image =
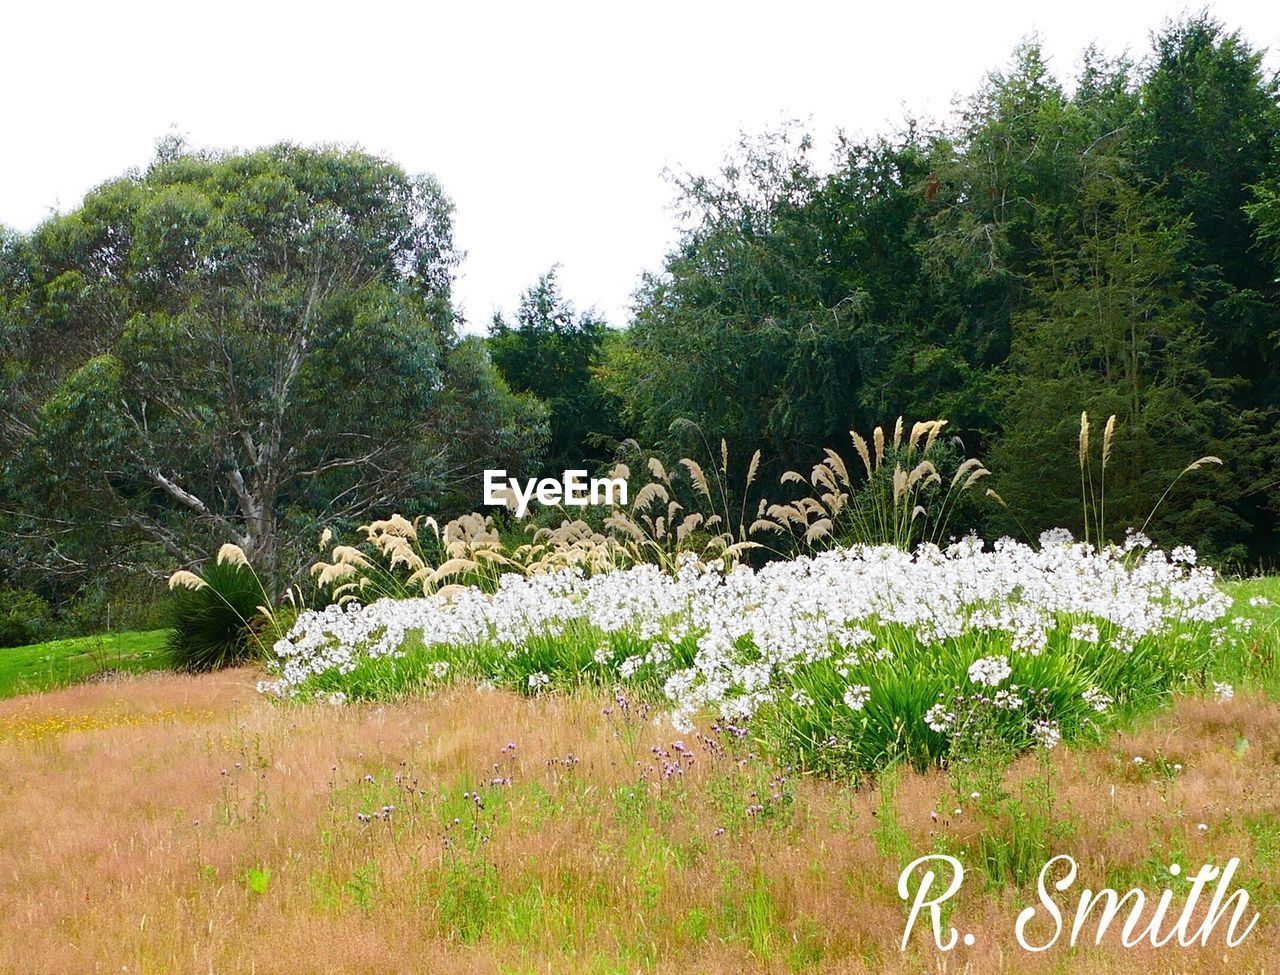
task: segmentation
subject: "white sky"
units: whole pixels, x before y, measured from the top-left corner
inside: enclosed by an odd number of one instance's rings
[[[410,170],[434,172],[456,204],[457,241],[467,252],[456,294],[473,325],[484,325],[495,307],[512,309],[521,290],[557,261],[565,291],[579,306],[595,305],[620,325],[641,270],[657,268],[674,235],[673,189],[661,176],[665,166],[705,173],[716,167],[742,130],[759,131],[790,117],[808,120],[823,157],[836,128],[864,135],[893,128],[906,115],[944,115],[956,92],[970,92],[988,69],[1005,64],[1018,39],[1038,30],[1057,72],[1070,75],[1084,46],[1095,40],[1110,53],[1146,54],[1148,33],[1183,6],[1146,0],[1073,0],[1069,2],[773,2],[515,3],[181,3],[45,3],[0,7],[0,55],[6,91],[0,128],[0,223],[27,230],[52,211],[72,209],[91,186],[150,159],[155,139],[176,126],[197,146],[250,147],[280,140],[351,142],[392,158]],[[1280,2],[1219,0],[1211,10],[1256,45],[1280,50]]]

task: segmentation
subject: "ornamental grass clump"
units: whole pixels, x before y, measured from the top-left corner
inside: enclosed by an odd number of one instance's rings
[[[310,569],[320,602],[368,602],[382,598],[403,598],[445,591],[463,583],[492,590],[500,574],[519,567],[506,552],[491,520],[478,514],[467,514],[440,526],[434,518],[419,518],[412,522],[398,514],[358,528],[363,537],[361,545],[333,544],[329,561],[319,560]],[[327,528],[321,538],[321,551],[332,543],[332,532]]]
[[[735,493],[739,502],[735,509],[730,484],[730,460],[727,442],[721,439],[718,459],[711,458],[706,466],[691,457],[680,458],[677,467],[669,472],[658,457],[647,458],[648,481],[634,493],[630,507],[616,506],[604,524],[632,564],[652,563],[672,574],[691,558],[700,562],[733,565],[763,546],[753,538],[754,528],[748,526],[746,500],[759,471],[762,453],[756,450],[749,463],[741,489]],[[610,476],[629,478],[627,465],[617,465]],[[633,441],[627,442],[632,448],[639,449]]]
[[[333,534],[327,528],[321,538],[321,550],[330,547],[329,560],[319,560],[310,567],[317,605],[367,603],[386,598],[398,599],[439,594],[447,597],[469,586],[492,593],[506,574],[525,576],[574,568],[589,574],[608,571],[633,563],[625,545],[601,533],[582,520],[566,521],[555,527],[528,525],[529,542],[513,546],[506,544],[498,532],[493,518],[470,512],[441,525],[428,516],[411,522],[399,514],[359,527],[360,545],[333,544]]]
[[[1091,445],[1091,422],[1087,411],[1081,413],[1078,440],[1078,460],[1080,480],[1081,509],[1085,541],[1101,546],[1108,544],[1107,509],[1107,471],[1111,458],[1117,422],[1117,416],[1112,414],[1104,425],[1101,445],[1096,458]],[[1183,477],[1190,473],[1209,466],[1220,466],[1224,463],[1218,456],[1207,455],[1194,460],[1179,471],[1156,501],[1142,523],[1140,531],[1145,532],[1168,496]]]
[[[180,569],[169,578],[169,587],[172,593],[172,628],[168,648],[179,668],[191,671],[210,671],[241,663],[251,658],[263,655],[274,639],[274,629],[280,625],[264,587],[241,549],[233,544],[222,545],[214,560],[203,567],[200,573]]]
[[[875,427],[870,443],[855,430],[849,433],[864,476],[852,474],[840,452],[826,447],[824,459],[815,465],[808,476],[790,470],[781,476],[781,485],[799,485],[804,492],[791,503],[762,504],[761,517],[752,525],[754,531],[795,536],[804,551],[818,551],[839,544],[885,544],[908,550],[923,542],[939,543],[947,537],[964,495],[989,473],[977,458],[956,458],[958,440],[951,444],[939,438],[948,421],[941,419],[915,422],[907,434],[902,416],[898,418],[890,440],[882,427]]]

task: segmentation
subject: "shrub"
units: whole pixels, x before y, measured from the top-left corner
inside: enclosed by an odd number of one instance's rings
[[[51,619],[52,612],[47,602],[35,594],[24,590],[6,589],[0,591],[0,647],[22,646],[39,641]]]
[[[93,635],[105,631],[151,630],[168,627],[171,607],[163,588],[149,573],[135,572],[97,578],[68,598],[59,601],[56,617],[43,639],[55,639]]]
[[[233,545],[224,545],[213,563],[206,565],[200,575],[184,570],[174,574],[168,582],[173,593],[173,631],[169,641],[169,649],[178,668],[191,671],[209,671],[237,664],[260,654],[271,636],[275,622],[269,599],[260,581],[240,549]]]

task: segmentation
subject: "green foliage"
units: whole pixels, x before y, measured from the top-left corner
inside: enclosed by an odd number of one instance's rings
[[[48,628],[53,614],[47,602],[34,593],[15,589],[0,589],[0,647],[15,647],[37,642]]]
[[[1130,434],[1114,459],[1112,530],[1139,523],[1183,464],[1208,453],[1225,459],[1209,499],[1192,499],[1180,484],[1150,528],[1160,538],[1192,543],[1220,563],[1275,559],[1280,551],[1279,433],[1280,367],[1277,188],[1280,184],[1280,88],[1249,44],[1203,14],[1166,25],[1142,65],[1088,50],[1072,86],[1054,77],[1036,41],[1020,44],[1008,68],[993,72],[947,123],[928,130],[911,123],[896,141],[856,145],[841,141],[832,167],[814,165],[809,141],[790,130],[745,143],[716,176],[678,181],[685,231],[660,272],[646,278],[624,347],[610,350],[604,374],[622,403],[629,430],[652,443],[683,449],[672,421],[688,416],[712,439],[763,446],[765,475],[799,467],[849,430],[895,415],[945,416],[979,456],[990,456],[1004,494],[1032,535],[1059,523],[1081,528],[1074,503],[1073,414],[1116,415]],[[989,513],[976,524],[985,533],[1017,529],[1011,518]]]
[[[1054,239],[1042,238],[1027,308],[1014,317],[1012,351],[999,376],[1004,388],[1003,429],[990,454],[997,487],[1024,525],[1065,527],[1100,542],[1121,539],[1127,529],[1145,529],[1167,545],[1186,543],[1223,556],[1246,527],[1230,508],[1239,491],[1239,481],[1217,475],[1209,491],[1204,484],[1182,484],[1149,526],[1148,518],[1164,491],[1193,460],[1206,455],[1239,456],[1245,446],[1230,420],[1229,384],[1215,379],[1206,367],[1206,343],[1196,306],[1179,276],[1180,259],[1188,245],[1188,222],[1131,184],[1121,172],[1086,177]],[[1080,433],[1075,418],[1083,412],[1116,418],[1120,435],[1106,434],[1105,494],[1092,500],[1104,504],[1108,523],[1089,525],[1080,520],[1081,472],[1068,462]],[[1196,504],[1192,492],[1213,497],[1210,503]]]
[[[242,876],[242,881],[247,891],[255,895],[261,896],[266,894],[270,883],[271,871],[269,867],[254,866],[247,869]]]
[[[172,630],[168,644],[175,666],[185,670],[203,672],[236,665],[261,654],[269,643],[272,621],[269,599],[260,580],[250,566],[242,560],[220,557],[204,567],[199,577],[174,580]]]
[[[970,634],[926,646],[895,624],[883,624],[873,635],[878,653],[840,666],[827,659],[797,669],[791,679],[797,692],[775,701],[758,716],[761,737],[778,749],[780,759],[819,772],[853,774],[873,772],[899,760],[922,768],[998,747],[1011,755],[1037,745],[1036,720],[1051,720],[1064,740],[1072,740],[1110,725],[1117,716],[1143,712],[1166,702],[1171,690],[1192,676],[1202,680],[1218,658],[1207,629],[1192,627],[1141,642],[1128,654],[1070,636],[1075,620],[1063,619],[1039,654],[1010,653],[1008,647]],[[972,681],[968,669],[977,659],[1005,655],[1013,673],[999,690],[1017,693],[1022,704],[1002,709],[997,692]],[[948,717],[946,735],[934,730],[920,718],[936,704]],[[869,687],[868,702],[855,709],[844,697],[850,686]],[[1104,711],[1095,711],[1084,695],[1095,688],[1114,700]]]
[[[471,465],[535,452],[541,441],[539,407],[508,393],[489,362],[456,336],[449,291],[455,264],[450,203],[436,181],[360,151],[279,145],[249,153],[195,153],[167,144],[149,168],[98,186],[78,208],[0,246],[0,316],[5,332],[2,490],[16,554],[30,571],[85,576],[119,565],[119,550],[143,562],[197,561],[227,537],[239,537],[272,590],[298,569],[302,531],[309,540],[316,521],[359,518],[372,504],[419,508],[467,486]],[[78,513],[94,510],[92,525]]]
[[[451,517],[475,506],[484,467],[523,472],[603,465],[626,434],[674,459],[725,439],[742,462],[759,446],[758,484],[810,467],[823,448],[895,415],[946,417],[971,454],[988,460],[1012,512],[962,507],[946,530],[1036,533],[1059,524],[1080,531],[1074,416],[1116,416],[1124,432],[1107,469],[1108,537],[1141,523],[1184,464],[1207,453],[1225,460],[1206,485],[1178,482],[1149,528],[1160,542],[1193,544],[1214,562],[1252,566],[1280,560],[1280,83],[1255,47],[1204,13],[1164,24],[1143,61],[1086,51],[1075,78],[1055,77],[1037,41],[1025,42],[940,124],[909,122],[893,138],[837,141],[831,161],[815,161],[812,140],[794,127],[743,140],[717,173],[675,178],[682,233],[660,267],[642,279],[629,329],[616,332],[562,295],[554,268],[525,293],[512,319],[495,318],[485,339],[460,337],[450,295],[457,254],[450,203],[437,181],[361,151],[282,144],[251,152],[198,152],[166,139],[149,167],[102,183],[77,207],[24,234],[0,231],[0,553],[5,580],[59,606],[157,567],[205,559],[224,538],[240,537],[271,592],[294,580],[320,527],[346,528],[391,510]],[[724,474],[742,484],[745,462]]]
[[[574,468],[591,468],[608,459],[608,449],[622,437],[617,427],[617,407],[596,375],[609,326],[591,310],[579,314],[561,293],[555,267],[522,295],[512,326],[498,313],[490,325],[486,346],[494,363],[514,391],[534,395],[546,403],[550,412],[550,436],[541,470],[551,474]]]
[[[862,378],[857,368],[858,326],[865,298],[856,280],[825,280],[811,271],[834,257],[822,244],[824,227],[815,220],[820,181],[808,156],[810,140],[786,133],[741,146],[741,158],[726,165],[718,180],[688,178],[679,184],[692,225],[667,260],[663,274],[646,277],[628,336],[629,355],[617,357],[609,374],[624,407],[629,431],[641,439],[686,448],[668,433],[674,420],[690,419],[713,441],[723,438],[735,445],[761,446],[775,472],[841,438],[847,428]],[[843,268],[854,254],[838,258]]]
[[[127,573],[103,574],[91,580],[72,595],[61,599],[50,632],[50,636],[71,637],[120,630],[152,630],[165,627],[168,622],[168,600],[163,585],[150,575]]]
[[[535,469],[545,450],[549,439],[549,414],[546,404],[532,394],[513,391],[492,362],[480,338],[462,339],[446,356],[444,388],[436,407],[425,421],[429,454],[421,459],[427,470],[438,471],[436,483],[440,485],[430,507],[446,515],[472,510],[481,496],[483,469],[497,467],[519,472]]]

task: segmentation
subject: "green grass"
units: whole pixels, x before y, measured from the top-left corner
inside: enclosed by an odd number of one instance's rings
[[[172,662],[165,645],[170,631],[162,630],[111,633],[48,642],[20,647],[0,648],[0,698],[60,687],[82,681],[97,674],[113,672],[138,673],[168,668]]]
[[[1220,663],[1215,678],[1260,690],[1280,699],[1280,576],[1265,576],[1227,582],[1223,588],[1236,600],[1230,615],[1252,620],[1251,628],[1238,643],[1235,653],[1226,656]],[[1260,597],[1270,605],[1250,606],[1248,601]]]

